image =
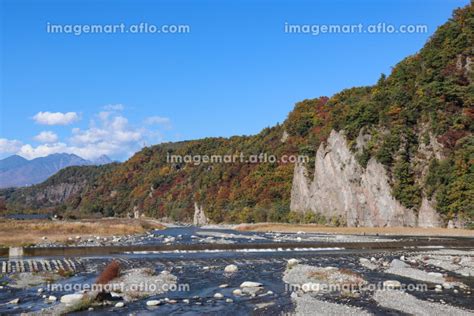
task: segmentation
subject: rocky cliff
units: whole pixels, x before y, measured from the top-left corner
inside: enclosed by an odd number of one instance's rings
[[[88,182],[84,181],[83,182],[71,183],[62,183],[50,186],[45,189],[45,190],[37,192],[35,195],[28,196],[25,202],[30,205],[38,204],[40,202],[44,205],[56,205],[62,203],[66,201],[71,197],[81,192],[86,186]]]
[[[416,212],[401,205],[392,195],[392,190],[389,177],[383,165],[371,157],[364,169],[357,161],[355,155],[350,149],[343,134],[332,130],[326,144],[321,144],[316,154],[314,178],[311,182],[307,177],[306,167],[300,164],[295,166],[291,197],[291,210],[303,212],[311,211],[329,218],[338,217],[349,226],[367,226],[371,227],[390,226],[412,226],[435,227],[440,225],[438,215],[428,200],[424,198],[420,210]],[[363,146],[362,142],[365,137],[358,137],[356,146]]]
[[[202,206],[200,208],[199,206],[196,202],[194,205],[195,210],[194,215],[193,224],[199,226],[208,224],[209,221],[205,214],[205,213]]]

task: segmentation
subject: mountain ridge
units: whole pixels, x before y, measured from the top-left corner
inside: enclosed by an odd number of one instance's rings
[[[100,156],[97,160],[87,160],[82,158],[77,155],[68,153],[55,153],[44,157],[40,157],[29,160],[17,155],[13,155],[0,160],[0,188],[17,187],[26,186],[41,183],[60,170],[67,167],[72,166],[103,164],[113,162],[105,155]]]

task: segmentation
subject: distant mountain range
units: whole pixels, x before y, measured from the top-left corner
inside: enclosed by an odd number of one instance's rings
[[[61,153],[57,154],[52,154],[47,156],[29,160],[17,155],[10,156],[4,159],[0,160],[0,188],[15,187],[19,187],[37,184],[42,182],[62,169],[70,166],[93,165],[101,165],[111,163],[111,159],[104,154],[95,160],[87,160],[73,154]]]

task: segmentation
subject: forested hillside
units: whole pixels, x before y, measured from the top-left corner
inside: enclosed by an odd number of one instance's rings
[[[71,212],[67,215],[81,216],[76,208],[80,204],[82,195],[87,194],[87,190],[94,190],[101,176],[106,176],[112,172],[116,167],[117,163],[112,163],[100,166],[73,166],[61,170],[41,184],[22,188],[9,188],[0,190],[1,204],[4,209],[6,199],[8,206],[8,210],[3,209],[2,211],[16,212],[17,211],[28,212],[45,211],[49,212],[53,210],[63,213],[69,208]],[[91,213],[86,211],[81,215],[87,215]]]
[[[250,221],[285,221],[288,211],[291,187],[291,181],[294,165],[290,163],[220,163],[195,165],[191,163],[167,163],[167,155],[237,155],[241,153],[248,155],[256,155],[266,153],[279,157],[309,150],[308,139],[301,137],[291,137],[283,143],[282,136],[287,124],[264,129],[259,135],[234,137],[228,139],[220,138],[212,138],[176,143],[163,144],[143,149],[128,161],[117,168],[111,177],[102,179],[97,189],[83,196],[80,206],[96,212],[108,213],[112,211],[122,213],[128,212],[136,206],[152,217],[169,217],[176,220],[191,220],[194,209],[194,201],[203,205],[209,217],[216,222],[225,221],[245,222]],[[313,106],[325,104],[326,98],[306,102]]]

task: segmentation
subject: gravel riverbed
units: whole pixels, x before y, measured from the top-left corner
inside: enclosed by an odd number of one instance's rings
[[[194,252],[134,253],[87,257],[37,259],[41,266],[50,267],[46,273],[35,272],[27,273],[9,272],[2,275],[0,281],[0,314],[53,314],[66,311],[76,315],[107,314],[166,315],[315,315],[437,315],[441,313],[449,315],[470,315],[474,309],[472,290],[474,283],[472,276],[474,249],[393,249],[389,250],[347,249],[279,250],[264,250],[252,249],[252,244],[270,240],[320,240],[323,245],[325,237],[320,234],[245,233],[229,230],[186,228],[179,227],[132,237],[128,241],[139,240],[146,242],[165,242],[169,244],[192,243],[204,244],[203,250]],[[99,274],[114,260],[120,267],[120,275],[107,284],[120,287],[100,293],[84,289],[84,285],[93,285]],[[248,250],[213,252],[204,251],[209,240],[249,244]],[[0,259],[0,266],[8,266],[14,264],[10,259]],[[20,263],[15,259],[18,266],[35,266],[37,261]],[[363,236],[365,240],[379,238],[375,236]],[[71,270],[60,270],[67,263]],[[344,236],[344,240],[351,240],[351,236]],[[352,237],[355,242],[362,236]],[[77,289],[67,285],[79,285]],[[332,241],[338,237],[328,236]]]

